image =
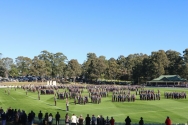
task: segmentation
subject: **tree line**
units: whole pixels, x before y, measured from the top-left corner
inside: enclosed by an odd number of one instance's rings
[[[107,60],[105,56],[98,56],[94,53],[87,53],[87,59],[83,64],[79,64],[77,60],[75,59],[68,60],[66,56],[62,52],[52,53],[45,50],[41,52],[38,56],[36,56],[32,59],[27,57],[19,56],[16,58],[14,63],[12,58],[7,57],[3,58],[0,55],[0,76],[4,77],[8,77],[10,76],[14,77],[30,75],[35,76],[45,77],[52,78],[71,78],[75,79],[76,77],[80,77],[87,80],[100,80],[98,79],[116,80],[133,81],[136,83],[141,83],[151,79],[159,77],[161,75],[179,75],[184,78],[188,79],[188,48],[183,51],[183,55],[179,52],[172,50],[166,50],[168,51],[160,50],[151,52],[151,55],[141,54],[143,53],[135,54],[131,54],[126,57],[121,54],[117,59],[111,58]]]

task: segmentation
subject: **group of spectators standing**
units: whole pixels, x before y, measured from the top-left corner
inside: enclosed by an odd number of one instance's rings
[[[16,125],[22,124],[23,125],[33,125],[34,121],[35,123],[34,118],[36,117],[34,112],[32,111],[27,115],[24,110],[20,111],[22,110],[16,109],[8,108],[6,112],[1,107],[0,110],[1,121],[2,125],[6,125],[6,122],[12,122]],[[115,120],[112,116],[109,120],[109,118],[107,115],[106,120],[102,115],[98,115],[97,117],[94,115],[93,114],[90,118],[89,113],[84,119],[82,115],[79,116],[79,117],[74,114],[70,117],[69,117],[68,113],[66,113],[65,118],[65,125],[115,125]],[[53,121],[53,117],[52,113],[45,113],[45,115],[40,111],[39,110],[38,117],[38,124],[41,125],[52,125]],[[61,116],[60,116],[59,112],[57,112],[54,119],[55,119],[55,121],[56,125],[59,125]],[[128,115],[125,119],[125,125],[131,125],[131,120],[129,116]],[[172,123],[168,115],[164,123],[167,125],[171,125]],[[142,117],[141,117],[138,123],[140,124],[138,125],[144,125],[144,121]]]
[[[65,125],[71,125],[69,124],[74,125],[114,125],[115,123],[115,121],[113,117],[112,116],[110,120],[108,117],[108,115],[106,119],[101,115],[98,115],[97,117],[94,115],[93,115],[90,117],[88,113],[87,115],[84,119],[81,114],[80,117],[79,117],[74,114],[70,117],[69,118],[68,112],[65,117]]]
[[[20,125],[18,124],[25,125],[33,125],[35,121],[34,121],[36,116],[35,115],[35,114],[32,110],[30,113],[26,114],[27,113],[23,110],[18,109],[17,111],[17,109],[13,109],[10,107],[5,111],[4,111],[1,106],[0,110],[0,114],[1,120],[2,125],[6,125],[7,122],[13,123],[15,125]],[[41,111],[38,114],[38,124],[41,125],[52,125],[53,120],[53,116],[52,113],[45,113],[44,117],[43,114]],[[55,116],[56,121],[56,125],[60,124],[59,123],[60,117],[60,115],[58,111],[57,114]]]

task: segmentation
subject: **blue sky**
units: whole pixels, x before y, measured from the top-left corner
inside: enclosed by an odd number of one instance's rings
[[[53,53],[61,52],[69,58],[67,59],[76,59],[82,64],[86,58],[87,53],[91,52],[96,53],[97,56],[104,55],[108,59],[112,57],[117,58],[121,55],[128,56],[129,54],[142,53],[150,55],[152,51],[163,50],[175,50],[182,53],[188,46],[188,0],[182,0],[181,1],[175,0],[115,0],[57,0],[0,0],[0,53],[2,53],[4,57],[8,57],[15,58],[19,56],[26,56],[32,58],[35,56],[39,55],[42,50],[46,50]]]

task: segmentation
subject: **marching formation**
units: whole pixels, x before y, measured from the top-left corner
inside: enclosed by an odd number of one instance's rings
[[[140,99],[141,100],[160,100],[161,96],[160,98],[160,93],[159,89],[157,93],[154,92],[154,90],[147,90],[143,89],[139,91]]]
[[[114,91],[112,95],[112,102],[123,102],[127,101],[130,102],[130,101],[134,102],[136,98],[136,95],[135,94],[131,94],[130,91],[130,90],[126,91]]]
[[[172,99],[186,99],[186,93],[184,92],[164,92],[164,97],[167,99],[171,98]]]
[[[106,98],[110,95],[112,100],[110,101],[115,102],[135,102],[139,97],[139,100],[159,100],[161,99],[161,95],[159,90],[158,89],[156,93],[154,90],[146,89],[144,87],[136,85],[134,86],[128,85],[128,86],[108,85],[89,85],[77,84],[79,85],[73,84],[75,85],[70,84],[58,85],[54,86],[50,85],[29,85],[9,87],[6,88],[4,92],[10,95],[10,91],[13,87],[14,88],[16,92],[16,89],[19,88],[23,89],[26,93],[26,95],[30,92],[38,92],[38,100],[40,100],[42,94],[43,95],[54,95],[54,99],[55,105],[55,107],[57,103],[57,99],[62,100],[66,99],[66,105],[68,105],[68,99],[69,99],[75,104],[79,104],[84,105],[90,102],[95,104],[99,104],[102,103],[102,98]],[[164,98],[167,99],[171,98],[172,99],[186,99],[186,92],[164,92]]]

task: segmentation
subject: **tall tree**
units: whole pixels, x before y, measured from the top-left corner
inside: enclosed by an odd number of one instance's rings
[[[126,67],[126,63],[127,61],[126,57],[125,57],[122,55],[120,55],[117,60],[117,64],[118,64],[121,71],[120,78],[120,79],[124,80],[128,80],[128,67]]]
[[[47,75],[50,74],[52,78],[53,77],[57,77],[61,75],[62,75],[64,67],[66,66],[65,63],[67,60],[67,58],[63,53],[59,52],[54,54],[49,52],[45,50],[44,51],[43,50],[39,56],[39,59],[43,60],[45,62],[46,72],[49,73],[45,75]]]
[[[89,78],[90,80],[94,78],[97,78],[93,76],[95,75],[94,74],[90,74],[93,72],[91,66],[92,68],[95,64],[95,61],[97,57],[95,53],[87,53],[87,59],[82,65],[82,73],[84,77],[87,81]]]
[[[182,56],[181,58],[181,54],[179,52],[171,50],[167,50],[169,51],[166,51],[166,54],[169,61],[168,67],[166,69],[166,74],[173,75],[178,75],[179,74],[180,75],[181,74],[181,70],[184,62]]]
[[[10,69],[11,69],[11,65],[13,65],[13,59],[11,58],[5,57],[7,58],[2,58],[2,64],[4,68],[5,72],[4,73],[6,78],[8,78]]]
[[[187,48],[183,51],[183,55],[184,63],[182,67],[182,71],[181,74],[182,72],[182,77],[186,78],[187,80],[188,78],[188,48]]]
[[[118,64],[117,65],[117,61],[113,58],[110,58],[108,61],[107,74],[108,78],[112,80],[112,79],[115,80],[116,80],[118,75],[121,71]]]
[[[188,48],[186,48],[183,52],[184,55],[183,56],[186,63],[188,63]]]
[[[69,78],[73,78],[74,80],[75,83],[75,78],[81,75],[81,66],[78,62],[77,60],[73,59],[69,61],[67,67],[68,74]]]
[[[0,76],[4,77],[5,73],[4,75],[5,69],[3,66],[3,63],[1,58],[2,54],[0,52]]]
[[[38,56],[35,56],[32,60],[31,70],[31,74],[33,75],[42,77],[45,76],[46,72],[45,62],[43,60],[39,60]]]
[[[18,77],[19,75],[19,71],[18,67],[14,64],[13,65],[12,63],[11,68],[9,72],[9,75],[13,77]]]
[[[169,61],[166,54],[164,50],[160,50],[156,52],[152,52],[151,56],[150,57],[150,74],[152,78],[155,78],[160,76],[161,75],[165,74],[165,68],[168,66],[169,62]]]
[[[30,74],[30,69],[32,64],[32,60],[31,59],[27,57],[20,56],[16,58],[16,64],[18,68],[19,72],[20,75],[25,76]]]

